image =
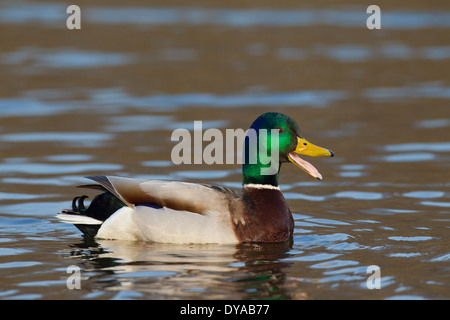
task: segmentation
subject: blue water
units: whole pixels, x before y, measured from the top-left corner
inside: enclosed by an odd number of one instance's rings
[[[362,6],[356,7],[343,4],[334,9],[285,9],[256,8],[246,9],[206,8],[185,5],[178,7],[101,7],[93,5],[86,8],[83,5],[82,12],[88,23],[119,25],[123,24],[140,25],[164,25],[183,24],[196,26],[201,25],[208,25],[225,26],[235,28],[245,28],[258,26],[281,27],[286,27],[318,25],[327,25],[343,27],[354,27],[365,26],[366,21],[369,16],[366,12],[367,7]],[[0,17],[0,21],[7,23],[21,23],[36,22],[52,27],[67,19],[66,6],[58,3],[42,3],[38,4],[26,3],[20,7],[11,2],[3,5]],[[391,29],[410,30],[436,27],[441,28],[450,28],[450,14],[445,11],[441,11],[431,8],[427,11],[401,10],[383,10],[383,27]]]
[[[69,32],[65,26],[66,4],[6,1],[0,4],[0,32],[6,35],[0,55],[0,244],[0,299],[427,299],[450,299],[449,261],[450,195],[450,115],[448,107],[450,96],[448,27],[450,14],[447,8],[417,3],[413,6],[382,7],[382,30],[366,30],[366,8],[345,4],[328,8],[309,2],[292,8],[279,4],[276,9],[254,6],[243,9],[212,1],[207,7],[182,3],[173,6],[113,7],[97,2],[82,6],[82,30]],[[283,165],[279,185],[293,213],[295,230],[292,243],[231,246],[211,245],[173,245],[127,241],[85,240],[74,226],[60,223],[54,216],[63,208],[70,207],[72,198],[86,191],[75,187],[89,182],[83,176],[101,174],[147,179],[179,180],[241,188],[240,165],[174,165],[169,156],[174,145],[170,138],[173,130],[180,128],[192,130],[196,120],[202,120],[203,129],[246,129],[261,112],[280,111],[297,120],[306,139],[335,151],[335,158],[308,158],[325,178],[319,183],[291,165]],[[381,268],[381,289],[368,289],[369,265]],[[71,265],[80,269],[81,289],[69,289],[67,282]]]

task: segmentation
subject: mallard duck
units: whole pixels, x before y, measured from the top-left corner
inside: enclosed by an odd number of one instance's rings
[[[311,144],[302,137],[298,124],[291,117],[278,113],[263,113],[251,125],[259,140],[262,132],[266,129],[266,141],[254,148],[247,133],[244,145],[243,178],[243,188],[237,191],[221,186],[173,181],[153,180],[143,180],[112,176],[90,176],[86,177],[98,183],[80,186],[104,191],[94,198],[87,209],[83,203],[87,196],[75,197],[72,203],[72,209],[66,209],[56,216],[64,221],[75,224],[86,236],[104,239],[114,239],[171,243],[244,243],[285,242],[292,238],[294,226],[292,214],[278,184],[279,172],[282,163],[291,162],[314,178],[321,180],[322,176],[314,166],[297,155],[320,156],[334,156],[332,151]],[[263,172],[269,165],[260,153],[266,146],[268,151],[278,149],[278,162],[275,170]],[[272,139],[275,131],[278,135],[278,139]]]

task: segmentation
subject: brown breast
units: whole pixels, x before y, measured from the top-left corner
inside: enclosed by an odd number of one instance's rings
[[[292,215],[281,191],[274,189],[247,187],[243,188],[241,199],[236,199],[231,209],[232,215],[232,224],[237,237],[241,243],[256,242],[281,242],[286,241],[292,236],[294,224]]]

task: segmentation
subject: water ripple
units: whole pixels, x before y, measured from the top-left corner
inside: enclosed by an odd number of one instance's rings
[[[384,193],[377,192],[357,191],[340,191],[342,192],[337,192],[334,196],[337,198],[345,198],[363,200],[377,200],[385,198],[386,197],[382,194]]]
[[[105,143],[105,141],[112,139],[113,135],[109,133],[89,132],[28,132],[24,133],[13,133],[0,135],[0,141],[11,142],[33,143],[34,142],[63,142],[70,145],[80,145],[86,147],[97,147]]]
[[[430,161],[435,159],[436,155],[432,153],[426,152],[406,152],[408,153],[395,154],[384,156],[380,158],[382,160],[388,162],[417,162]]]
[[[122,24],[141,25],[169,25],[180,24],[196,26],[203,25],[211,25],[226,26],[236,28],[244,28],[258,26],[287,27],[322,25],[328,25],[346,27],[358,27],[365,26],[367,17],[366,8],[362,7],[358,10],[343,7],[341,10],[318,9],[292,9],[288,10],[272,9],[220,9],[182,6],[182,7],[83,7],[83,20],[91,24],[111,24],[118,25]],[[22,3],[21,6],[12,6],[8,4],[3,4],[0,14],[0,22],[7,23],[39,23],[51,26],[58,26],[66,20],[66,6],[58,3],[42,3],[38,5],[30,3]],[[450,28],[450,13],[445,11],[391,11],[383,10],[383,28],[391,29],[410,30],[435,27]]]
[[[344,260],[334,259],[334,260],[316,264],[312,265],[311,264],[311,268],[322,269],[327,268],[325,269],[336,268],[340,268],[354,265],[358,265],[359,263],[358,261],[348,260]],[[341,270],[340,270],[341,272],[343,271]]]
[[[428,201],[423,201],[419,203],[426,206],[432,206],[446,208],[450,208],[450,202],[446,202]]]
[[[62,69],[83,68],[94,68],[119,66],[130,63],[136,60],[136,57],[130,54],[106,52],[88,51],[78,50],[63,48],[50,50],[39,48],[27,47],[14,52],[4,53],[0,55],[0,61],[5,64],[18,65],[21,71],[27,73],[34,72],[38,72],[40,68],[58,68]],[[22,70],[23,65],[27,66]]]
[[[386,151],[391,152],[412,152],[421,151],[444,152],[450,152],[450,142],[414,142],[410,143],[396,144],[386,145],[382,148]]]
[[[1,112],[0,117],[31,116],[45,116],[63,113],[78,108],[86,108],[86,105],[73,101],[58,101],[58,103],[46,101],[42,101],[33,97],[14,97],[12,98],[0,98],[0,106]],[[60,90],[50,90],[52,94],[47,94],[47,96],[54,96],[60,93]]]
[[[103,171],[115,171],[119,170],[123,168],[123,166],[119,164],[103,163],[91,163],[63,164],[32,163],[0,163],[0,172],[11,174],[13,173],[32,174],[38,175],[45,174],[57,175],[60,174],[68,174],[88,172]]]
[[[426,236],[391,236],[387,238],[395,241],[405,241],[409,242],[426,241],[434,239],[432,238],[434,237]]]
[[[413,191],[411,192],[407,192],[402,195],[405,197],[422,199],[437,198],[443,197],[445,194],[445,192],[441,191]]]
[[[103,90],[92,90],[91,96],[94,103],[105,105],[116,105],[142,108],[146,109],[150,107],[157,110],[166,111],[189,106],[228,107],[232,108],[243,107],[268,106],[297,106],[301,105],[315,107],[326,107],[335,102],[346,99],[348,95],[347,91],[335,90],[308,90],[288,92],[258,93],[260,94],[249,93],[218,95],[207,93],[196,93],[161,95],[153,95],[141,97],[131,96],[124,92],[119,90],[114,90],[113,92]]]

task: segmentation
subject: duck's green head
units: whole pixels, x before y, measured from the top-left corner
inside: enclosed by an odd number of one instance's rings
[[[300,158],[299,155],[318,156],[334,156],[333,152],[329,150],[313,145],[304,139],[301,134],[300,128],[296,122],[290,117],[280,113],[271,112],[263,114],[256,119],[251,126],[247,134],[244,145],[243,180],[243,184],[269,184],[274,186],[278,186],[278,176],[281,163],[287,162],[291,162],[315,178],[321,180],[322,176],[314,166],[308,162]]]

